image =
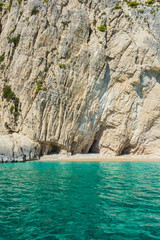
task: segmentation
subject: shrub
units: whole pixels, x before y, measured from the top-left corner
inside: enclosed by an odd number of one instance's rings
[[[68,26],[71,21],[63,21],[61,22],[64,26]]]
[[[19,102],[19,98],[15,98],[14,103],[15,114],[16,113],[18,113],[18,108]]]
[[[42,90],[43,84],[40,80],[39,82],[36,82],[37,88],[36,87],[36,92],[40,92],[38,91]]]
[[[116,4],[114,8],[115,9],[120,9],[121,8],[119,4]]]
[[[97,27],[98,30],[102,32],[105,32],[107,28],[108,27],[103,26],[105,25],[99,25],[101,26]]]
[[[3,92],[3,93],[2,97],[6,99],[8,101],[17,99],[16,98],[14,92],[12,92],[11,87],[9,85],[5,85],[2,90]]]
[[[19,15],[18,19],[19,21],[23,13],[22,10]]]
[[[154,0],[148,0],[144,3],[149,4],[153,4],[154,2]]]
[[[12,105],[10,108],[10,113],[13,114],[13,111],[15,108],[16,107]]]
[[[19,98],[16,97],[14,92],[12,92],[11,87],[9,85],[5,85],[2,90],[3,92],[2,98],[5,98],[9,103],[9,101],[13,101],[14,106],[13,104],[10,108],[10,112],[12,115],[14,110],[14,114],[15,118],[19,113],[18,110],[19,102]]]
[[[7,8],[10,12],[11,9],[11,6],[13,5],[9,4]]]
[[[66,65],[64,64],[59,64],[59,66],[62,70],[62,68],[66,68]]]
[[[2,10],[3,6],[5,3],[4,2],[0,2],[0,12]]]
[[[14,102],[14,106],[13,104],[10,108],[10,112],[12,115],[14,110],[14,114],[15,116],[19,114],[19,113],[18,109],[19,111],[18,107],[19,103],[19,98],[15,98],[13,102]]]
[[[130,1],[129,4],[129,6],[133,7],[131,8],[135,8],[138,7],[136,6],[140,4],[136,2],[138,1]]]
[[[42,84],[45,84],[41,81],[37,81],[39,82],[36,82],[37,88],[36,87],[36,92],[37,94],[40,90],[44,91],[47,91],[47,87]]]
[[[31,16],[35,15],[39,13],[38,6],[36,6],[32,9],[31,14]]]
[[[0,2],[0,7],[4,7],[2,6],[6,3],[3,2]]]
[[[3,53],[0,57],[0,63],[4,61],[5,57],[5,52],[3,52]]]
[[[140,13],[144,13],[144,10],[141,9],[137,11]]]
[[[20,37],[20,35],[16,36],[18,37],[11,37],[13,38],[8,37],[8,42],[10,43],[14,43],[14,46],[17,47],[19,43]]]

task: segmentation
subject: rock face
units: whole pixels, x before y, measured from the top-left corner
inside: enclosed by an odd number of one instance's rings
[[[91,0],[30,0],[12,1],[6,0],[0,4],[0,87],[1,94],[0,125],[0,155],[2,159],[30,159],[35,158],[41,154],[66,152],[77,153],[95,152],[110,155],[133,154],[160,154],[160,39],[160,5],[159,1],[146,2],[141,0],[138,5],[129,1]]]
[[[38,152],[39,147],[37,143],[35,143],[31,140],[26,137],[16,133],[15,133],[8,135],[4,135],[0,137],[0,162],[17,161],[23,161],[37,158]]]

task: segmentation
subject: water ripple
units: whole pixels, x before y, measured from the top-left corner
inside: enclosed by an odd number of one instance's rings
[[[160,239],[160,163],[136,163],[132,162],[94,163],[47,163],[29,162],[31,163],[0,164],[0,240],[6,240],[10,239],[15,240],[47,239],[72,240],[92,240],[97,239],[101,240],[112,239],[114,240],[133,239]]]

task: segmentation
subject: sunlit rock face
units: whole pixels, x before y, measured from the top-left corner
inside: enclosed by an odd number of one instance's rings
[[[95,152],[110,155],[133,154],[160,154],[160,45],[160,5],[158,1],[151,4],[140,1],[139,5],[132,7],[127,1],[93,0],[33,0],[13,2],[5,0],[0,8],[0,88],[1,92],[0,115],[0,142],[5,142],[6,152],[2,146],[0,152],[1,158],[22,160],[36,158],[41,154],[45,154],[53,152],[60,153],[64,152],[79,153]]]

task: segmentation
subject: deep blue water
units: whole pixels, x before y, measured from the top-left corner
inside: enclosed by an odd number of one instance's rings
[[[64,162],[60,163],[56,162],[45,163],[39,162],[29,162],[25,163],[0,164],[0,240],[28,240],[35,239],[84,240],[102,239],[106,240],[111,239],[121,240],[126,239],[145,239],[160,239],[160,163],[155,162],[151,163],[131,162],[87,163],[75,162]]]

